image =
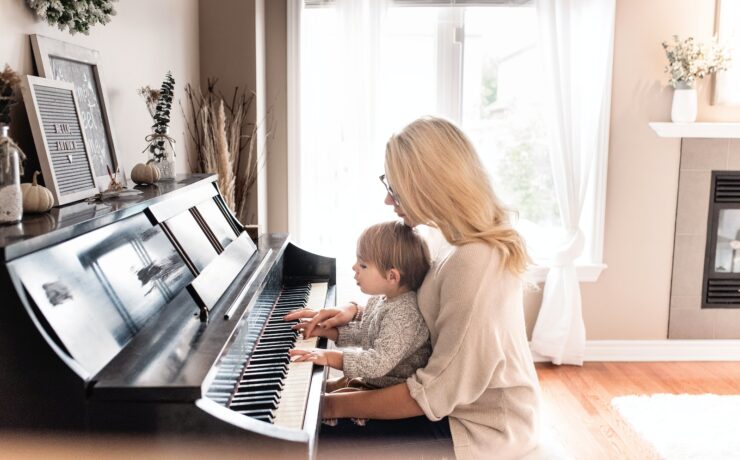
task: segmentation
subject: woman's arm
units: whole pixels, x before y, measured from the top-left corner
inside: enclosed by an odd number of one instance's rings
[[[345,418],[349,417],[379,419],[396,419],[414,417],[424,414],[421,408],[411,396],[405,382],[382,389],[343,393],[328,394],[324,396],[322,418]]]

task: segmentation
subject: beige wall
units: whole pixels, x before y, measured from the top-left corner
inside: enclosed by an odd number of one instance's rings
[[[258,102],[253,108],[251,120],[257,120],[260,128],[258,148],[264,153],[265,159],[258,182],[258,193],[251,193],[250,209],[260,209],[249,223],[259,223],[261,232],[286,232],[287,226],[287,115],[286,0],[220,0],[216,1],[200,1],[200,27],[201,81],[205,84],[207,77],[215,77],[219,79],[218,87],[227,94],[236,85],[256,92]]]
[[[176,99],[184,97],[183,89],[186,82],[199,84],[198,27],[198,0],[125,0],[114,4],[117,14],[108,25],[92,27],[89,35],[69,34],[38,20],[25,1],[11,0],[0,0],[0,65],[8,64],[21,74],[33,74],[33,58],[28,34],[39,34],[100,51],[99,67],[110,106],[110,114],[120,162],[128,174],[135,163],[145,160],[146,156],[141,152],[146,146],[144,137],[151,132],[151,121],[143,101],[136,93],[137,88],[146,85],[159,86],[168,70],[172,71],[176,81]],[[171,132],[176,141],[177,173],[188,171],[184,145],[184,120],[178,106],[174,106]],[[24,146],[33,145],[25,120],[19,120],[18,126],[12,132]]]
[[[666,84],[667,78],[663,70],[666,60],[660,43],[675,34],[705,40],[714,33],[715,0],[617,0],[610,143],[608,169],[604,258],[607,267],[598,282],[582,284],[583,310],[588,339],[666,339],[667,333],[670,286],[678,179],[680,140],[660,138],[647,126],[649,121],[669,121],[672,91]],[[740,108],[710,106],[711,81],[703,81],[699,86],[699,121],[740,121]]]
[[[286,0],[269,0],[265,2],[266,46],[266,111],[269,122],[268,127],[270,134],[267,144],[268,159],[267,164],[267,205],[268,209],[267,228],[272,232],[288,232],[288,171],[287,138],[288,119],[287,112],[287,7]]]
[[[203,90],[209,78],[218,80],[216,88],[224,94],[230,94],[236,88],[257,92],[258,71],[257,58],[257,44],[256,35],[257,31],[256,4],[254,0],[201,0],[199,5],[200,41],[200,73]],[[259,212],[257,194],[252,191],[248,199],[250,213],[245,224],[257,224]],[[249,121],[253,123],[257,118],[257,103],[250,106]],[[263,94],[256,94],[257,98],[263,98]],[[261,231],[265,231],[264,226]]]

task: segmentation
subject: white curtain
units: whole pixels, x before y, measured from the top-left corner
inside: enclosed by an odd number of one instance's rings
[[[575,264],[584,247],[584,235],[580,225],[582,211],[595,165],[607,157],[611,83],[615,0],[537,0],[536,4],[544,62],[544,81],[549,97],[549,112],[550,150],[555,189],[561,217],[564,237],[546,279],[541,307],[532,335],[531,347],[535,354],[546,358],[555,364],[582,365],[584,356],[586,334],[582,316],[580,289]]]
[[[373,223],[394,218],[391,210],[383,204],[385,190],[377,177],[383,173],[384,146],[389,133],[380,133],[381,68],[383,43],[383,23],[389,1],[367,0],[337,0],[328,6],[303,11],[304,30],[311,29],[311,36],[301,49],[301,150],[299,187],[294,201],[300,209],[300,216],[291,231],[297,243],[308,250],[337,258],[338,301],[363,300],[354,280],[351,267],[355,259],[355,243],[362,229]]]

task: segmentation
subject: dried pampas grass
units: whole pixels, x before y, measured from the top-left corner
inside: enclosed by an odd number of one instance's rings
[[[216,151],[217,169],[219,177],[219,187],[227,205],[230,209],[235,210],[235,182],[234,169],[227,139],[226,122],[223,99],[218,104],[218,108],[214,133],[215,137]]]
[[[193,172],[218,173],[218,184],[226,203],[242,223],[249,223],[253,218],[248,209],[248,198],[255,184],[259,170],[264,165],[264,158],[258,158],[256,139],[257,124],[248,122],[247,116],[255,97],[254,93],[235,88],[229,104],[223,96],[215,90],[217,80],[208,79],[206,93],[187,85],[185,89],[191,117],[186,116],[188,133],[195,147],[195,153],[187,155]]]

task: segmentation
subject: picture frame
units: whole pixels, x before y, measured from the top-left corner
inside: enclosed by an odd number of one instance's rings
[[[737,20],[740,16],[740,0],[717,0],[716,9],[716,32],[719,42],[731,51],[731,65],[727,70],[717,72],[714,79],[714,88],[712,102],[715,105],[740,106],[740,24]]]
[[[89,153],[89,145],[85,136],[82,116],[75,95],[75,88],[73,83],[25,75],[22,79],[21,89],[45,185],[51,192],[54,198],[55,206],[59,206],[94,196],[98,193],[98,181]]]
[[[108,166],[114,174],[120,167],[115,140],[111,126],[111,121],[106,93],[102,82],[98,51],[36,34],[30,36],[37,72],[40,77],[73,83],[82,118],[89,151],[98,183],[102,192],[110,180]],[[123,181],[125,184],[125,174],[121,171]]]

